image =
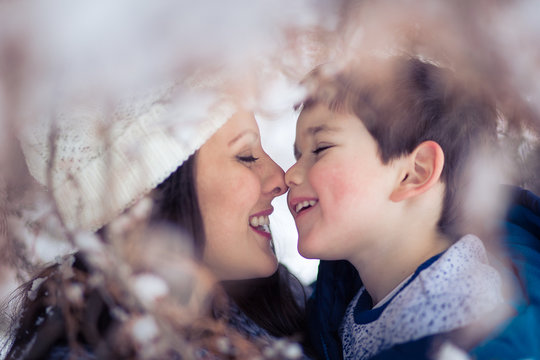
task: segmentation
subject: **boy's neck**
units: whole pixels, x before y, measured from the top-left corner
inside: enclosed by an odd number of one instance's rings
[[[446,250],[451,244],[450,240],[435,231],[433,234],[421,236],[417,235],[402,236],[396,241],[386,242],[389,244],[400,244],[400,246],[382,247],[376,251],[370,251],[369,256],[350,260],[359,273],[365,287],[372,299],[374,306],[388,294],[406,278],[410,275],[424,262],[430,258]]]

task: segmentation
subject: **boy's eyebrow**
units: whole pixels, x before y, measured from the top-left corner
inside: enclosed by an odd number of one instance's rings
[[[319,132],[328,131],[333,132],[331,131],[336,131],[339,129],[336,127],[331,127],[325,124],[321,125],[320,125],[307,128],[304,132],[305,135],[309,135],[314,136]],[[300,158],[301,154],[297,146],[297,145],[296,141],[293,146],[293,150],[295,159],[297,160]]]
[[[338,129],[335,127],[331,127],[325,124],[324,124],[322,125],[321,125],[310,127],[305,130],[305,134],[307,135],[311,135],[313,136],[320,132],[325,131],[335,131]]]
[[[296,142],[293,145],[293,151],[295,159],[296,160],[298,160],[300,158],[301,154],[299,150],[298,149]]]

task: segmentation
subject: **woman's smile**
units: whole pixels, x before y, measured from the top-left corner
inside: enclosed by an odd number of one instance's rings
[[[272,238],[270,230],[270,224],[269,215],[273,212],[273,208],[251,215],[249,219],[249,224],[253,231],[257,233],[268,239]]]

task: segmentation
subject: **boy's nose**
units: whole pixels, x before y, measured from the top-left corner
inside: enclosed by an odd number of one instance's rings
[[[285,174],[285,183],[289,188],[295,186],[299,185],[301,182],[301,176],[298,165],[297,161],[294,165],[289,168]]]

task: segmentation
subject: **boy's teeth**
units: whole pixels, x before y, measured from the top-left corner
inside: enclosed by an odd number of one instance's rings
[[[308,200],[301,202],[297,204],[295,210],[297,214],[300,210],[301,210],[309,206],[313,206],[315,205],[317,201],[315,200],[311,200],[307,201]]]

